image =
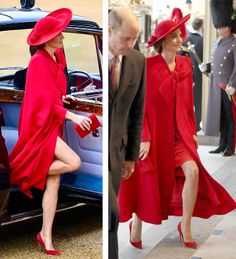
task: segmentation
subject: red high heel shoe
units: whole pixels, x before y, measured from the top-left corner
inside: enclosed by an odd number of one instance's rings
[[[135,242],[131,241],[131,237],[132,225],[132,220],[129,224],[130,236],[130,241],[131,245],[135,247],[135,248],[142,249],[142,240],[137,242]]]
[[[40,233],[40,231],[37,235],[36,239],[38,243],[40,248],[43,249],[46,254],[55,256],[59,256],[61,254],[60,251],[56,250],[47,250],[45,246],[44,241],[43,241]]]
[[[181,223],[180,221],[177,227],[177,231],[179,232],[180,240],[181,242],[182,240],[185,246],[186,247],[196,249],[197,247],[197,245],[195,241],[189,242],[185,242],[184,239],[181,227]]]

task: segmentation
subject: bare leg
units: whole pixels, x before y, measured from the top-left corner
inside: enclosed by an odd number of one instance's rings
[[[62,139],[58,137],[55,149],[55,159],[49,169],[49,172],[46,183],[46,188],[44,193],[42,202],[43,214],[43,222],[41,231],[41,235],[46,247],[49,251],[54,249],[52,243],[52,227],[56,209],[57,205],[58,195],[58,191],[60,183],[60,174],[73,171],[80,167],[80,159],[77,155]]]
[[[191,220],[196,201],[196,200],[198,189],[199,170],[197,165],[195,161],[188,161],[181,165],[185,176],[185,181],[182,193],[183,205],[183,218],[182,216],[181,226],[185,242],[190,242],[194,240],[192,240],[191,229]]]
[[[49,175],[47,179],[45,192],[44,193],[42,204],[43,212],[43,222],[42,226],[41,235],[46,247],[46,249],[52,250],[54,249],[52,243],[52,227],[56,209],[58,196],[58,191],[60,183],[60,175]]]
[[[142,219],[141,221],[135,213],[134,212],[133,216],[131,236],[131,241],[133,242],[137,242],[141,241],[142,227]]]
[[[49,175],[56,175],[74,171],[75,170],[79,168],[81,163],[79,156],[64,142],[61,138],[57,137],[57,141],[55,151],[55,159],[49,169]]]

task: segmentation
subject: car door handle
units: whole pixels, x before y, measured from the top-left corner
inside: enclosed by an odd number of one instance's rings
[[[97,128],[96,130],[92,131],[92,136],[95,137],[99,137],[100,135],[99,131],[98,130]]]
[[[15,96],[14,94],[13,99],[18,100],[22,99],[22,96],[16,95]]]

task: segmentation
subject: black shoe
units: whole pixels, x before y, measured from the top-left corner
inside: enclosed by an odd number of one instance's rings
[[[234,155],[234,151],[231,149],[227,149],[223,152],[223,156],[230,156]]]
[[[225,149],[226,148],[218,147],[217,149],[209,151],[209,153],[214,154],[218,154],[224,151]]]

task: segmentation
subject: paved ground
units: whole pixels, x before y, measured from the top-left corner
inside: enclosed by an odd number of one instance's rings
[[[59,259],[71,259],[75,258],[88,259],[101,259],[102,257],[102,212],[99,208],[87,206],[82,206],[68,211],[64,211],[58,214],[57,214],[54,226],[54,247],[63,252]],[[39,231],[41,224],[41,218],[34,219],[5,226],[0,231],[0,258],[3,259],[7,258],[8,259],[41,259],[51,257],[39,251],[35,238],[38,231]]]
[[[193,219],[193,235],[198,244],[198,250],[184,248],[180,243],[176,230],[176,226],[180,219],[179,217],[171,217],[160,226],[148,224],[144,223],[143,230],[143,249],[141,250],[133,248],[129,244],[128,223],[124,223],[120,224],[119,231],[120,259],[139,259],[143,258],[148,259],[185,259],[189,258],[194,259],[236,259],[236,210],[224,216],[214,216],[207,220],[196,218]],[[199,153],[203,163],[213,177],[223,185],[236,200],[236,155],[227,158],[220,155],[211,155],[207,152],[215,147],[210,146],[200,146]]]

